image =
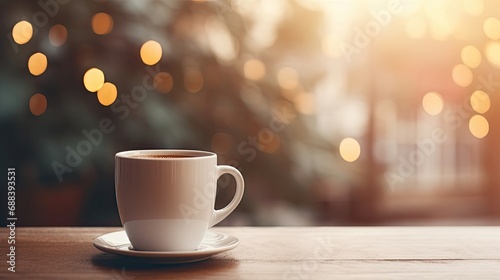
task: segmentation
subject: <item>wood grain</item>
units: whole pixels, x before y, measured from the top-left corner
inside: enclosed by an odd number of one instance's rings
[[[234,250],[217,255],[208,260],[193,264],[173,265],[154,265],[102,252],[93,247],[91,240],[104,233],[120,230],[120,228],[42,228],[18,228],[16,238],[16,273],[8,272],[6,262],[8,230],[0,229],[1,239],[0,254],[4,256],[0,266],[0,279],[186,279],[377,279],[500,279],[500,227],[262,227],[217,227],[213,229],[240,238],[240,245]]]

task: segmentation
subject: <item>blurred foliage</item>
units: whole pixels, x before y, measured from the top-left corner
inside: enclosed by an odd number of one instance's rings
[[[246,193],[243,202],[227,223],[247,225],[313,222],[315,213],[314,194],[310,187],[319,181],[318,174],[332,178],[347,176],[344,172],[319,166],[317,162],[330,162],[329,167],[336,162],[335,147],[316,133],[312,116],[301,114],[276,80],[277,71],[285,65],[299,70],[301,86],[294,91],[309,91],[326,70],[320,64],[306,65],[313,61],[321,61],[319,35],[313,30],[319,30],[323,20],[321,14],[301,7],[295,1],[285,2],[286,13],[274,15],[275,21],[259,27],[274,38],[263,45],[249,35],[259,21],[244,17],[235,5],[245,5],[242,1],[71,1],[66,4],[52,1],[51,15],[36,1],[8,1],[0,10],[1,22],[0,31],[7,35],[1,42],[0,63],[0,126],[2,133],[0,145],[2,166],[16,166],[19,174],[18,192],[34,203],[28,206],[20,196],[19,205],[27,213],[22,222],[26,224],[59,224],[110,225],[119,223],[114,198],[114,153],[123,150],[157,148],[177,148],[213,150],[219,154],[219,164],[233,164],[241,170],[247,182]],[[115,128],[111,133],[103,133],[102,143],[92,146],[92,151],[70,172],[64,173],[61,183],[54,171],[54,161],[64,165],[70,149],[76,149],[80,142],[88,140],[83,132],[98,129],[101,120],[109,118]],[[97,67],[105,73],[106,80],[114,83],[118,89],[118,98],[111,107],[101,106],[94,94],[86,91],[82,81],[84,73],[91,67]],[[171,74],[174,86],[167,94],[148,89],[144,100],[130,106],[124,98],[134,93],[157,70]],[[149,40],[159,41],[163,49],[162,59],[156,66],[145,66],[138,55],[142,44]],[[20,19],[26,19],[36,27],[33,38],[26,45],[16,45],[11,39],[12,28]],[[104,12],[113,17],[113,29],[108,35],[96,35],[90,25],[93,14]],[[27,67],[28,56],[39,51],[48,56],[47,71],[38,77],[31,76]],[[57,23],[65,26],[68,32],[67,40],[61,47],[53,47],[48,40],[49,29]],[[28,103],[34,93],[44,93],[48,103],[46,112],[40,116],[31,115]],[[264,76],[258,79],[245,78],[245,64],[251,58],[264,63]],[[80,190],[81,202],[71,196],[42,204],[40,200],[49,200],[57,195],[46,195],[66,188]],[[82,206],[76,210],[77,219],[58,219],[66,210],[58,203],[69,200]],[[202,74],[202,89],[196,92],[188,92],[190,70]],[[219,189],[218,207],[231,198],[231,189],[224,183]],[[294,209],[299,213],[288,219],[272,215],[283,206],[287,209]],[[50,207],[53,211],[43,211],[43,207]]]

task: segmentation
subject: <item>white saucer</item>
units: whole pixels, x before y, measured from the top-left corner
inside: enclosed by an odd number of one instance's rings
[[[186,263],[195,262],[207,259],[216,254],[233,249],[239,244],[239,240],[235,237],[212,231],[207,231],[199,247],[194,251],[138,251],[134,250],[124,230],[120,231],[104,234],[94,239],[93,244],[98,249],[115,255],[128,256],[139,258],[143,261],[168,264]]]

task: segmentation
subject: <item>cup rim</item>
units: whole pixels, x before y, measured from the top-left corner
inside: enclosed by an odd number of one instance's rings
[[[212,152],[199,150],[175,149],[147,149],[143,150],[129,150],[123,151],[116,153],[115,158],[134,160],[157,161],[174,161],[195,160],[199,159],[204,158],[216,157],[216,154]],[[155,158],[135,157],[133,156],[142,155],[146,155],[167,155],[171,154],[188,156],[190,157],[178,158]]]

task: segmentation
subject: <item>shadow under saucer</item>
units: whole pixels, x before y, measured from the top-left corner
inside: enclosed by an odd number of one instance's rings
[[[239,265],[239,261],[234,259],[221,257],[214,257],[197,262],[176,264],[167,264],[146,262],[140,258],[138,258],[127,256],[119,256],[106,253],[99,253],[92,256],[92,264],[100,269],[108,271],[118,277],[122,277],[123,279],[132,278],[132,276],[145,276],[154,272],[155,274],[164,272],[170,275],[173,273],[178,273],[184,276],[193,275],[199,275],[200,271],[207,275],[212,274],[227,273],[235,269]]]

